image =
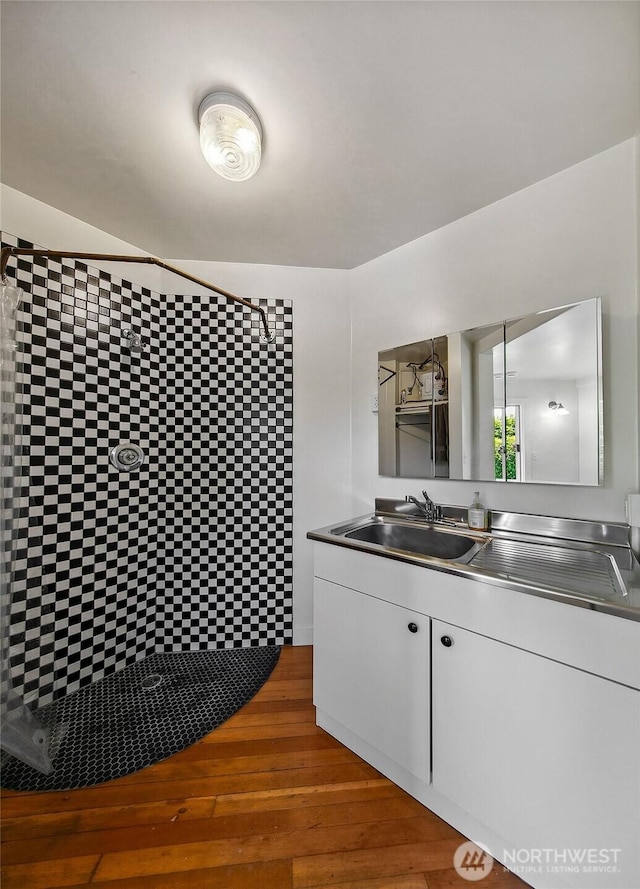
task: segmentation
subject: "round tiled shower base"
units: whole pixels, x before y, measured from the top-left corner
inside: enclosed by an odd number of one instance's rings
[[[279,658],[280,647],[252,647],[199,652],[156,654],[34,712],[40,723],[51,730],[49,749],[54,768],[52,775],[45,776],[11,756],[3,756],[0,785],[9,789],[30,791],[65,790],[91,786],[131,773],[155,763],[196,742],[231,716],[253,697],[270,675]]]

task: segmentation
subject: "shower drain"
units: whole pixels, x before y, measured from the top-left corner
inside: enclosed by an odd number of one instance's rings
[[[158,687],[163,681],[163,677],[159,674],[155,673],[146,677],[141,681],[141,685],[142,689],[147,690],[151,690]]]

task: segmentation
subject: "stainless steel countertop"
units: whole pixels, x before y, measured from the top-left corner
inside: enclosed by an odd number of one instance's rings
[[[445,522],[430,525],[416,514],[416,510],[404,501],[376,500],[376,512],[307,532],[309,539],[353,549],[490,584],[631,620],[640,621],[640,566],[629,545],[629,527],[623,524],[595,522],[513,513],[492,513],[491,531],[483,532],[467,529],[466,510],[456,507],[444,507]],[[375,522],[420,524],[425,527],[471,537],[482,544],[467,563],[408,552],[344,536],[350,531]]]

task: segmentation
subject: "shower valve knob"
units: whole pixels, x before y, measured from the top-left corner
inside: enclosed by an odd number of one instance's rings
[[[137,445],[130,443],[123,443],[116,446],[110,451],[109,458],[111,463],[117,470],[129,472],[139,468],[143,464],[145,457],[144,451]]]

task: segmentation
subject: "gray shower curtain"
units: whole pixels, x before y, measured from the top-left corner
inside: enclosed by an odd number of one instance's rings
[[[48,753],[49,730],[42,727],[19,695],[13,689],[9,656],[10,576],[12,557],[12,514],[15,503],[14,489],[16,405],[15,391],[16,313],[22,293],[20,289],[2,281],[0,297],[0,407],[1,428],[0,491],[2,510],[0,525],[0,647],[1,651],[0,678],[0,744],[3,750],[45,774],[50,774],[53,769]]]

